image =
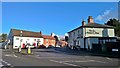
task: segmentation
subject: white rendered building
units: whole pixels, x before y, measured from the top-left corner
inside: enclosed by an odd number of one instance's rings
[[[73,29],[73,30],[68,32],[69,36],[69,43],[68,41],[69,48],[70,46],[73,50],[73,47],[78,46],[82,49],[86,49],[89,50],[93,49],[93,45],[96,44],[101,44],[101,45],[106,43],[107,42],[115,42],[116,40],[115,34],[114,33],[114,29],[110,26],[99,24],[94,22],[93,18],[91,17],[93,16],[89,16],[88,18],[88,22],[86,25],[85,21],[82,21],[82,26],[78,27],[79,28]]]
[[[17,49],[20,45],[22,49],[23,47],[24,49],[24,45],[26,45],[27,43],[31,43],[30,44],[35,46],[36,48],[39,41],[40,45],[44,44],[43,43],[43,39],[40,32],[36,32],[21,30],[15,29],[11,29],[8,37],[8,40],[10,40],[10,44],[13,49]]]

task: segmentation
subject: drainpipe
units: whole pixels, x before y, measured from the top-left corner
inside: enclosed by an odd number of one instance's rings
[[[86,28],[83,29],[85,29],[84,38],[83,36],[84,40],[84,50],[86,50],[86,37],[85,39],[86,33]]]

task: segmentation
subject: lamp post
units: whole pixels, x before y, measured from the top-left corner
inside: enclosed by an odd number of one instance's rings
[[[20,44],[18,52],[19,51],[20,54],[21,50],[21,45],[22,39],[20,38]],[[23,37],[22,36],[22,31],[20,31],[20,37]]]

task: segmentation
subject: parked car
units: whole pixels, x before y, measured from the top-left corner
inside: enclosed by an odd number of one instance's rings
[[[7,42],[3,42],[2,45],[2,49],[6,49],[4,48],[8,49],[8,43]]]
[[[43,45],[39,45],[38,48],[45,48],[47,47]]]
[[[80,50],[80,46],[76,45],[77,46],[69,46],[68,48],[72,49],[73,50]]]
[[[50,45],[46,48],[54,48],[54,46]]]

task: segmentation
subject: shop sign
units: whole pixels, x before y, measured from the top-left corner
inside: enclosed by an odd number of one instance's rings
[[[94,30],[95,29],[91,30],[91,29],[85,33],[90,34],[98,34],[100,33]]]

